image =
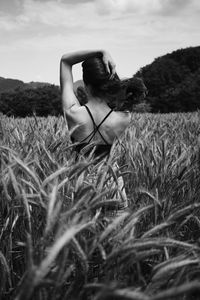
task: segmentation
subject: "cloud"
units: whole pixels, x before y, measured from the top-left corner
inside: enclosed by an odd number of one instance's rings
[[[195,1],[191,0],[162,0],[161,14],[162,13],[164,15],[175,15],[180,13],[184,10],[189,8],[193,3]]]
[[[21,3],[22,4],[20,0],[1,0],[0,7],[0,13],[1,15],[5,14],[10,15],[15,15],[20,13],[22,8],[22,7]]]
[[[165,14],[172,14],[180,12],[182,10],[196,0],[95,0],[97,11],[101,14],[111,14],[115,12],[128,13],[141,13],[150,14],[148,13]]]
[[[71,28],[73,33],[73,29],[83,25],[82,23],[83,19],[87,21],[88,16],[88,12],[92,13],[94,6],[93,2],[86,0],[79,0],[75,3],[79,2],[79,5],[76,5],[76,9],[72,4],[72,0],[65,1],[57,0],[13,0],[20,2],[20,14],[16,14],[15,16],[7,14],[0,14],[0,32],[4,31],[2,30],[15,32],[26,30],[26,31],[30,30],[31,33],[36,28],[40,28],[40,33],[45,27],[49,29],[58,27],[63,28]],[[8,0],[8,2],[6,5],[7,10],[9,10],[9,6],[8,3],[12,0]]]
[[[199,23],[196,11],[199,1],[197,0],[94,0],[90,1],[86,0],[82,0],[74,1],[72,6],[72,0],[15,0],[23,4],[23,9],[20,14],[14,17],[6,15],[0,16],[0,36],[4,43],[10,45],[23,42],[25,44],[32,40],[36,47],[40,47],[39,44],[44,38],[51,40],[51,37],[57,36],[61,36],[71,44],[77,45],[76,39],[81,40],[80,46],[85,47],[99,45],[105,41],[110,40],[114,45],[118,45],[122,42],[127,47],[135,42],[140,43],[140,41],[151,42],[158,39],[168,38],[172,40],[175,34],[177,40],[181,35],[177,36],[177,32],[186,33],[190,31],[196,34],[195,29]],[[187,7],[185,12],[193,16],[185,16],[177,13]],[[177,12],[176,18],[170,16]],[[163,16],[166,17],[163,23]],[[188,22],[184,21],[188,17]],[[78,5],[74,4],[79,1]]]
[[[105,48],[110,51],[117,63],[117,70],[120,65],[119,74],[133,73],[140,67],[150,62],[156,57],[176,49],[199,44],[199,31],[200,21],[199,17],[200,5],[199,0],[0,0],[0,36],[1,40],[0,49],[0,56],[1,72],[12,77],[13,63],[18,73],[31,79],[33,72],[37,75],[42,68],[41,76],[49,78],[57,75],[58,62],[61,55],[65,52],[81,49],[100,49]],[[15,15],[10,6],[13,1],[18,9]]]
[[[196,0],[75,0],[1,0],[3,5],[1,11],[6,10],[7,14],[0,14],[0,32],[5,31],[15,32],[22,31],[26,31],[30,30],[30,33],[40,29],[40,33],[44,30],[46,34],[45,28],[49,30],[65,28],[66,30],[71,29],[73,34],[75,30],[84,30],[84,28],[92,30],[98,27],[100,31],[105,25],[105,22],[110,23],[109,17],[113,19],[127,17],[134,14],[134,19],[138,20],[141,16],[145,16],[147,18],[153,16],[178,16],[183,11],[187,12],[190,8],[191,14],[195,14],[195,9],[199,6],[200,1]],[[15,11],[11,9],[12,3],[14,8],[18,8],[14,17],[13,14],[8,15],[8,11]]]
[[[62,3],[77,5],[81,3],[92,2],[94,1],[92,0],[33,0],[36,2],[48,2],[50,1],[59,3],[64,2]]]

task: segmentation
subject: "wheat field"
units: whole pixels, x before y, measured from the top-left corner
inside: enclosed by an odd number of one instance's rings
[[[120,141],[116,141],[109,159],[104,165],[95,163],[91,156],[87,159],[83,157],[76,160],[64,119],[55,117],[41,118],[35,117],[20,119],[1,116],[0,123],[0,298],[8,300],[13,299],[61,299],[128,300],[199,299],[200,287],[200,135],[200,112],[182,114],[134,114],[132,122]],[[118,189],[117,177],[123,176],[129,203],[129,210],[110,218],[103,212],[103,208],[117,201],[112,196]],[[120,167],[118,172],[112,167],[117,160]],[[114,184],[110,187],[108,182],[112,179]]]

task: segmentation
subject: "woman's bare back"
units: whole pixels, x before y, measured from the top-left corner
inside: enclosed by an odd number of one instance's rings
[[[110,114],[101,125],[95,134],[94,138],[92,140],[99,144],[105,144],[104,138],[108,144],[112,144],[115,138],[119,138],[121,134],[125,131],[126,127],[129,125],[131,117],[129,112],[123,112],[115,111],[109,112],[112,110],[106,105],[97,105],[95,106],[88,103],[87,106],[93,117],[95,124],[98,126],[107,115]],[[94,125],[92,119],[85,106],[81,106],[73,109],[67,113],[68,124],[70,128],[68,129],[72,130],[72,136],[75,141],[82,141],[84,138],[87,143],[87,138],[94,130]]]

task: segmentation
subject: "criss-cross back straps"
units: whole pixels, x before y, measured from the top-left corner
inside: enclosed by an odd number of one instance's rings
[[[94,129],[89,135],[90,136],[88,136],[81,141],[82,142],[83,142],[90,137],[89,141],[87,142],[90,142],[96,133],[98,130],[98,132],[103,140],[108,146],[109,144],[105,138],[103,136],[99,130],[100,127],[103,123],[108,117],[111,113],[113,111],[112,108],[109,112],[97,126],[96,124],[93,117],[91,112],[87,106],[85,105],[84,105],[89,115],[90,116],[93,123]]]

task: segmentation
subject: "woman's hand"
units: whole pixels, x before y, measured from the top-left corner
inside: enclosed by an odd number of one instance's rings
[[[104,51],[103,50],[102,56],[103,64],[104,62],[107,72],[111,75],[110,78],[111,79],[113,78],[116,72],[115,67],[116,69],[116,66],[111,56],[108,52]]]

